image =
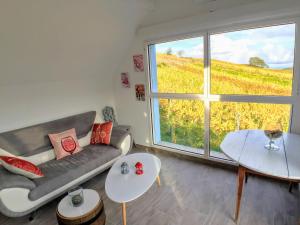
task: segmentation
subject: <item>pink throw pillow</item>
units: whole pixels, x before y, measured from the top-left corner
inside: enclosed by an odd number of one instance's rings
[[[56,157],[57,160],[61,159],[67,156],[80,152],[82,149],[79,144],[76,134],[76,132],[74,128],[71,129],[60,133],[54,134],[48,134],[48,135],[53,146]]]

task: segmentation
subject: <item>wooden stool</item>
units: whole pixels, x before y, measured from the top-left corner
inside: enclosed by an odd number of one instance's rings
[[[84,197],[84,201],[81,206],[75,207],[71,205],[69,197],[67,196],[63,199],[61,201],[58,206],[56,214],[57,216],[57,220],[59,225],[105,225],[106,218],[103,201],[100,198],[97,192],[93,190],[88,189],[84,189],[83,192]]]

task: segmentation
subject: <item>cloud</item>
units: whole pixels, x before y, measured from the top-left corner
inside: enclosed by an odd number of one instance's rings
[[[278,38],[290,37],[294,35],[295,35],[295,24],[286,24],[288,25],[283,25],[267,27],[252,29],[242,31],[245,35],[249,36],[254,35],[258,38],[264,38],[271,39],[275,37]]]
[[[262,58],[270,66],[275,68],[286,67],[292,67],[294,59],[294,34],[288,36],[284,34],[278,36],[270,36],[262,35],[260,29],[255,32],[251,31],[251,35],[249,35],[249,31],[245,31],[230,33],[219,34],[211,36],[211,53],[213,59],[216,59],[241,64],[247,64],[250,58],[256,56]],[[271,35],[271,32],[267,33]]]
[[[211,35],[211,55],[213,59],[221,60],[239,64],[248,64],[251,57],[261,57],[271,68],[284,68],[293,66],[294,56],[295,28],[295,24],[285,25],[261,28],[219,34]],[[199,38],[193,38],[195,39],[190,39],[160,44],[157,49],[158,52],[165,53],[167,49],[172,48],[174,54],[178,54],[181,49],[183,57],[204,58],[204,47]]]
[[[204,54],[203,47],[204,49],[203,42],[203,38],[201,37],[196,37],[198,38],[193,38],[175,41],[158,44],[156,46],[156,51],[160,53],[165,53],[170,49],[172,50],[172,54],[180,55],[178,54],[180,54],[185,57],[202,58],[203,58]]]
[[[274,45],[269,43],[270,44],[266,44],[261,50],[262,51],[262,55],[264,55],[266,59],[266,63],[269,64],[292,64],[294,60],[294,52],[290,49],[285,48],[282,46],[278,45]]]
[[[203,58],[204,56],[204,48],[203,44],[200,44],[196,46],[182,51],[184,51],[184,53],[182,55],[185,57],[199,58]]]
[[[211,54],[213,59],[227,61],[235,63],[246,64],[248,63],[250,57],[258,55],[258,53],[256,49],[249,47],[253,45],[253,42],[249,39],[233,40],[230,38],[225,34],[220,34],[211,37]]]

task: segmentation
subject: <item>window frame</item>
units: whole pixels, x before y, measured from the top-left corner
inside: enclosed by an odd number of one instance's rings
[[[296,102],[299,101],[299,70],[298,65],[300,61],[297,51],[300,41],[298,40],[299,32],[300,18],[289,18],[287,19],[281,19],[269,20],[232,25],[228,26],[216,27],[198,32],[183,34],[161,38],[150,40],[145,42],[146,59],[145,64],[147,67],[147,80],[149,101],[148,106],[150,114],[149,125],[151,137],[150,144],[155,147],[156,146],[166,150],[182,153],[183,150],[174,149],[168,146],[164,146],[154,143],[154,124],[153,99],[158,99],[162,98],[173,99],[198,100],[203,101],[205,109],[204,114],[204,127],[205,131],[204,136],[204,154],[194,154],[190,152],[183,152],[185,154],[192,155],[197,157],[209,159],[215,161],[219,161],[224,162],[224,158],[216,158],[211,155],[210,144],[210,102],[235,102],[277,104],[288,104],[291,106],[290,121],[288,132],[292,132],[294,116],[293,112]],[[211,60],[210,47],[210,36],[215,34],[233,32],[243,30],[261,28],[271,26],[287,25],[285,24],[295,24],[294,62],[292,84],[292,89],[291,96],[254,95],[219,94],[211,94],[211,83],[210,64]],[[202,36],[204,40],[204,90],[203,94],[164,93],[152,92],[152,82],[150,57],[149,48],[150,45],[198,37]]]

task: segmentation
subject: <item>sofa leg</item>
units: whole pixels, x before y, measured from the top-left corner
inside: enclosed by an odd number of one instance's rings
[[[34,211],[30,214],[29,219],[30,222],[33,221],[37,213],[37,211]]]

